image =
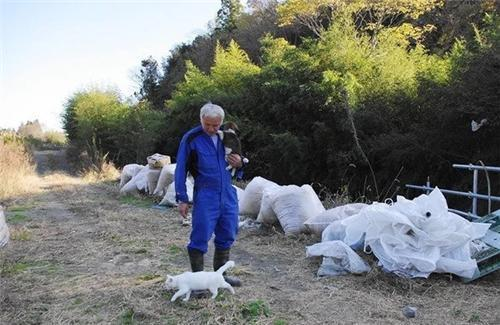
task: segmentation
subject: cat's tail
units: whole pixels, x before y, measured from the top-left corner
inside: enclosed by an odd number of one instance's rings
[[[229,261],[227,262],[216,271],[216,272],[221,274],[225,272],[228,269],[232,267],[234,267],[235,264],[234,261]]]

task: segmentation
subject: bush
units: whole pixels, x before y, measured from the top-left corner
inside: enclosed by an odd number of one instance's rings
[[[0,187],[0,200],[4,200],[28,192],[33,188],[33,184],[35,177],[34,165],[32,163],[32,158],[30,154],[27,150],[21,137],[19,137],[12,133],[0,133],[0,179],[2,183]]]

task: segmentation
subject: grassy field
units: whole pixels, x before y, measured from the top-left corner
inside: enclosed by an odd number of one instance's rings
[[[499,324],[500,271],[470,284],[464,284],[457,278],[442,274],[433,275],[428,279],[403,279],[381,272],[372,256],[363,256],[373,268],[370,273],[360,276],[349,275],[335,278],[317,278],[316,272],[321,262],[320,258],[305,258],[305,247],[321,240],[311,234],[287,238],[279,228],[242,228],[231,255],[237,266],[229,272],[243,280],[243,286],[235,289],[235,295],[221,290],[217,299],[193,298],[187,302],[169,302],[173,292],[163,290],[162,285],[167,274],[173,275],[189,270],[186,248],[190,228],[183,225],[175,209],[158,210],[151,208],[153,201],[139,197],[119,197],[117,182],[91,182],[61,174],[48,174],[40,177],[32,193],[20,194],[5,201],[7,219],[12,235],[11,244],[0,251],[0,324],[110,324],[354,324],[396,324],[403,323],[426,324]],[[418,307],[416,318],[409,320],[402,315],[402,308],[408,305]],[[211,268],[212,246],[205,261],[206,270]]]

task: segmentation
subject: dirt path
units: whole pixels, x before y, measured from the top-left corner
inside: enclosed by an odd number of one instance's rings
[[[425,324],[476,323],[499,324],[500,274],[496,273],[474,283],[467,284],[445,275],[436,275],[428,279],[406,280],[382,273],[368,257],[374,269],[368,275],[318,279],[315,275],[321,260],[305,258],[305,246],[318,242],[319,238],[311,236],[287,238],[278,229],[241,229],[232,257],[238,266],[231,272],[242,279],[244,286],[236,289],[235,296],[223,291],[215,301],[207,299],[192,299],[188,302],[169,303],[172,293],[160,289],[166,274],[177,274],[189,269],[185,247],[190,227],[183,227],[175,209],[160,210],[152,209],[150,201],[128,197],[119,197],[116,183],[86,184],[81,179],[63,175],[46,175],[40,179],[37,193],[11,202],[7,207],[7,219],[12,231],[12,240],[8,247],[0,252],[0,324],[52,324],[65,323],[106,324],[110,323],[141,324],[329,324],[337,323],[396,324],[409,322],[400,311],[407,305],[418,307],[417,316],[410,323]],[[207,257],[206,269],[212,264]]]
[[[65,148],[60,150],[52,150],[34,151],[33,156],[37,166],[36,170],[39,175],[43,175],[48,173],[61,172],[70,174],[71,170],[66,158],[66,152]]]

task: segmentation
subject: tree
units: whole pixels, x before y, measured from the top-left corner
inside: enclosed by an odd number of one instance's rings
[[[20,125],[17,132],[18,134],[26,137],[30,137],[40,139],[44,138],[43,137],[44,133],[40,124],[38,120],[33,120],[35,121],[28,121],[24,124]]]
[[[157,61],[150,56],[150,57],[141,61],[141,68],[137,77],[140,84],[140,88],[139,92],[135,92],[135,96],[140,100],[147,100],[152,104],[155,109],[159,110],[163,110],[163,102],[161,99],[159,92],[159,85],[160,75],[158,69],[158,65]]]
[[[337,14],[347,12],[354,17],[355,23],[359,30],[365,31],[371,35],[372,44],[376,44],[378,35],[383,28],[396,28],[398,32],[407,37],[420,38],[423,33],[432,29],[432,26],[427,26],[419,27],[404,23],[416,19],[425,13],[443,4],[444,0],[379,0],[375,1],[371,0],[286,0],[278,8],[278,12],[280,16],[280,25],[287,25],[296,21],[306,26],[314,32],[317,36],[321,38],[323,32],[330,24]]]
[[[221,9],[217,12],[216,25],[216,31],[221,32],[221,31],[226,32],[231,32],[236,29],[237,25],[237,20],[241,13],[243,8],[239,0],[221,0]]]

